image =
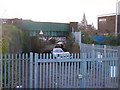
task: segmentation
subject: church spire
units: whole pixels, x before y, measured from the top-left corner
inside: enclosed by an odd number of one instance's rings
[[[87,22],[86,17],[84,12],[82,22],[83,26],[87,26]]]
[[[86,20],[86,17],[84,12],[83,16],[83,20]]]
[[[78,28],[82,30],[87,30],[90,29],[88,30],[95,29],[93,24],[91,25],[88,24],[86,18],[85,13],[83,13],[83,17],[81,23],[80,22]]]
[[[83,14],[83,18],[81,22],[81,23],[84,28],[87,28],[87,24],[88,26],[86,18],[85,13]]]

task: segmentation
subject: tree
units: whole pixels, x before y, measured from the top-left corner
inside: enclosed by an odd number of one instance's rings
[[[68,51],[72,52],[72,47],[75,41],[73,37],[72,33],[68,33],[67,37],[66,38],[66,45],[65,45]]]
[[[84,43],[89,44],[96,43],[89,37],[92,36],[85,32],[82,32],[82,38],[81,36],[82,40],[81,38],[83,44]]]
[[[2,54],[8,53],[8,42],[6,37],[4,35],[2,38],[2,46],[1,51],[2,49]]]
[[[3,28],[2,33],[3,31],[2,36],[2,49],[3,53],[8,53],[9,50],[9,53],[13,53],[17,52],[17,53],[22,51],[22,47],[24,39],[24,35],[21,29],[19,29],[15,26],[13,25],[3,24]]]
[[[109,34],[111,35],[108,35],[104,43],[106,45],[110,45],[115,46],[120,45],[120,39],[119,41],[120,35],[118,34],[117,36],[113,34]]]

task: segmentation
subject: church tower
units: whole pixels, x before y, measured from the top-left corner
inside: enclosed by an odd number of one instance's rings
[[[83,18],[81,22],[82,26],[86,28],[87,30],[87,24],[88,26],[86,18],[85,13],[83,15]]]
[[[88,24],[86,18],[85,13],[83,14],[83,18],[81,22],[82,23],[78,23],[78,28],[81,30],[90,30],[93,29],[91,30],[95,29],[93,24],[89,25],[91,24]]]

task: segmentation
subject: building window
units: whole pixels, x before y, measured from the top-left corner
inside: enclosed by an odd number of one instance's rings
[[[101,18],[103,19],[99,19],[99,22],[105,22],[106,20],[106,18]]]

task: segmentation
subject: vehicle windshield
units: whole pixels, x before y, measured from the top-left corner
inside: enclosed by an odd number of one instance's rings
[[[65,52],[60,48],[55,48],[54,47],[53,52]]]

